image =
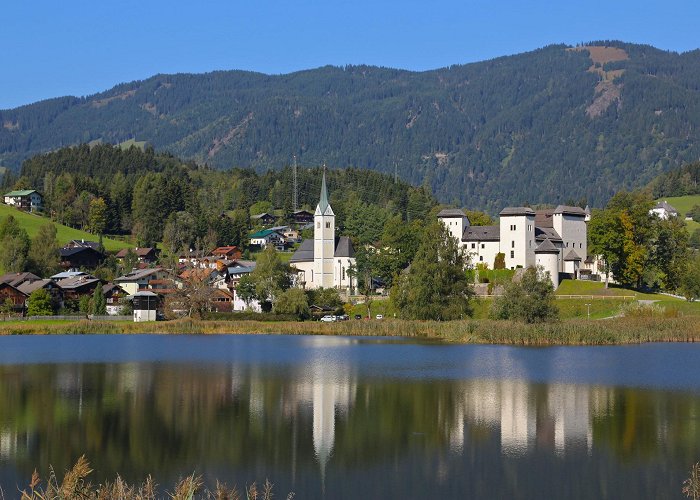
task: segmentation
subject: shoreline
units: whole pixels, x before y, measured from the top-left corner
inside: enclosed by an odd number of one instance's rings
[[[63,334],[86,335],[113,334],[255,334],[373,336],[420,338],[438,340],[444,343],[522,345],[540,346],[553,345],[601,345],[634,344],[649,342],[700,342],[700,321],[695,317],[620,317],[604,320],[569,319],[555,322],[530,324],[498,320],[474,319],[445,322],[389,319],[379,320],[348,321],[335,323],[303,322],[222,321],[184,319],[171,321],[138,323],[115,321],[21,321],[0,323],[0,336],[19,335],[48,335]]]

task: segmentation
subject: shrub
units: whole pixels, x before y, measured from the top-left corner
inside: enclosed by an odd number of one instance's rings
[[[533,323],[553,320],[558,318],[558,309],[554,303],[554,288],[548,274],[531,267],[526,270],[519,281],[512,281],[505,285],[504,294],[494,300],[490,314],[493,319],[510,319]]]
[[[30,294],[28,301],[28,307],[27,312],[28,316],[46,316],[54,314],[51,300],[51,296],[48,290],[42,288],[36,290]]]

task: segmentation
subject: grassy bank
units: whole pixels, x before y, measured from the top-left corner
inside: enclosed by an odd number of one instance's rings
[[[516,322],[483,319],[445,322],[425,321],[405,321],[392,319],[351,321],[334,323],[304,322],[214,321],[182,320],[152,323],[82,321],[72,322],[10,322],[0,323],[0,335],[83,334],[136,334],[145,333],[168,334],[278,334],[311,335],[386,336],[400,336],[440,340],[449,343],[488,343],[518,345],[602,345],[670,341],[693,342],[700,341],[700,321],[690,321],[686,316],[670,317],[625,317],[602,320],[573,319],[550,323],[530,325]]]

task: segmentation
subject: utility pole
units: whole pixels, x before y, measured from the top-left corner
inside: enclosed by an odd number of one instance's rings
[[[397,183],[398,183],[398,172],[397,163],[395,160],[394,165],[394,182]]]
[[[296,154],[293,157],[293,210],[295,213],[298,209],[298,192],[297,169],[297,165]]]

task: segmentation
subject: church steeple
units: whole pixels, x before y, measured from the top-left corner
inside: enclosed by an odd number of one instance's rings
[[[323,173],[321,189],[320,198],[317,208],[318,211],[320,211],[320,214],[325,214],[328,207],[329,207],[328,196],[327,192],[325,170],[325,165]]]

